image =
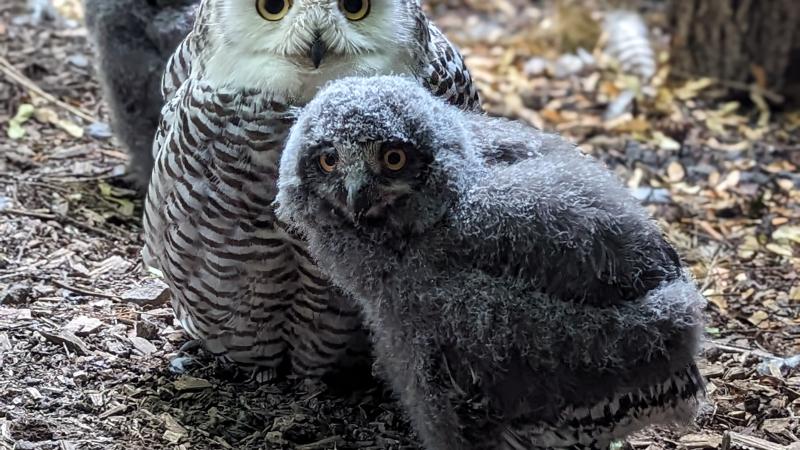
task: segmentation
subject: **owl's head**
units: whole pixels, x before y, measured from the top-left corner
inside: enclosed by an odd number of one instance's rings
[[[328,80],[356,75],[369,75],[387,73],[408,73],[418,50],[415,46],[415,13],[419,7],[414,0],[206,0],[208,28],[213,35],[206,76],[213,81],[233,87],[264,88],[305,102]]]
[[[278,213],[283,219],[297,224],[302,228],[338,227],[343,226],[393,235],[423,232],[438,223],[445,215],[452,200],[446,185],[453,182],[443,166],[468,162],[469,152],[464,143],[464,131],[458,119],[460,112],[434,97],[412,79],[393,76],[367,78],[347,78],[332,83],[321,91],[303,110],[292,130],[280,162]]]

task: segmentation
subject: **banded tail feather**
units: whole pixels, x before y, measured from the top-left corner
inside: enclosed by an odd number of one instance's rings
[[[684,425],[687,417],[693,418],[704,401],[705,393],[705,383],[696,365],[692,363],[671,375],[659,383],[639,387],[622,392],[592,405],[580,406],[571,406],[564,410],[557,424],[548,423],[533,427],[527,426],[519,430],[510,428],[504,434],[504,450],[520,450],[534,448],[607,450],[611,442],[626,436],[649,425]]]

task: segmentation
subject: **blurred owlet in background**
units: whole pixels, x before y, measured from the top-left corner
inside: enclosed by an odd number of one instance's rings
[[[167,61],[177,46],[192,28],[198,0],[84,0],[85,20],[92,39],[97,59],[95,66],[101,82],[103,96],[109,106],[114,134],[129,154],[130,160],[128,171],[129,181],[143,192],[147,186],[153,164],[153,142],[163,101],[160,88],[162,78]]]
[[[648,425],[691,421],[703,399],[704,383],[694,362],[703,329],[702,311],[705,303],[676,253],[635,198],[613,174],[560,137],[505,120],[457,110],[436,99],[405,77],[339,80],[320,92],[297,119],[281,159],[277,211],[280,219],[297,226],[307,240],[309,251],[333,282],[352,295],[362,309],[373,336],[378,363],[404,405],[427,450],[607,449],[610,443]]]
[[[208,351],[224,360],[255,368],[261,379],[272,378],[282,366],[300,375],[316,377],[364,356],[366,345],[360,315],[353,302],[331,286],[307,253],[305,243],[276,220],[272,204],[276,193],[277,165],[290,127],[294,122],[294,107],[305,105],[326,82],[349,75],[405,74],[445,101],[465,109],[479,109],[478,96],[459,53],[426,18],[415,0],[203,0],[193,30],[178,47],[167,66],[162,87],[166,102],[154,143],[155,164],[145,205],[145,263],[161,270],[171,288],[176,316],[191,336],[203,340]]]

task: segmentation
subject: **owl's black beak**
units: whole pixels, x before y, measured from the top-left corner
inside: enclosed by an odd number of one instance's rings
[[[319,68],[327,49],[326,43],[318,35],[313,42],[309,50],[309,56],[314,65],[315,68]]]

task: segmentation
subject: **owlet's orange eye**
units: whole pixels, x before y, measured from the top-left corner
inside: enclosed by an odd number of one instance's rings
[[[407,159],[406,154],[403,150],[399,149],[391,149],[386,151],[383,155],[383,163],[386,168],[392,171],[398,171],[404,168],[406,164]]]
[[[353,21],[363,20],[370,12],[370,0],[339,0],[339,7],[347,19]]]
[[[278,21],[285,17],[288,13],[292,5],[292,0],[256,0],[256,8],[260,16],[266,20],[271,21]]]
[[[319,156],[319,163],[320,167],[323,171],[327,173],[331,173],[335,168],[335,167],[338,162],[338,158],[336,154],[332,153],[325,153]]]

